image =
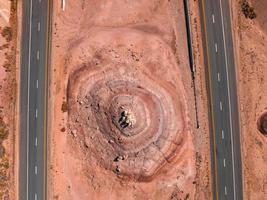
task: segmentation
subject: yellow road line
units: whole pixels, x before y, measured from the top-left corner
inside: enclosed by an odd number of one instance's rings
[[[216,198],[217,200],[219,199],[218,194],[218,185],[217,174],[218,176],[217,167],[216,149],[216,138],[215,125],[213,115],[214,112],[213,107],[213,99],[211,81],[211,70],[210,59],[208,49],[208,43],[206,25],[206,19],[205,8],[204,10],[206,3],[205,5],[205,0],[201,0],[202,6],[203,17],[204,27],[205,41],[206,45],[207,57],[208,70],[209,78],[209,88],[211,99],[210,104],[211,102],[211,111],[212,125],[213,143],[213,147],[214,163],[215,181],[215,188]]]
[[[46,200],[47,192],[47,151],[47,102],[48,84],[48,63],[49,43],[49,37],[50,13],[50,0],[48,0],[47,3],[47,13],[46,30],[46,37],[45,56],[45,75],[44,94],[44,135],[44,172],[43,195],[43,199]]]

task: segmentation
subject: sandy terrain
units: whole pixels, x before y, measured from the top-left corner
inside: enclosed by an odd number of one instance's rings
[[[16,48],[17,40],[16,36],[17,32],[16,21],[16,1],[11,2],[4,0],[0,0],[0,69],[0,199],[15,199],[16,195],[15,192],[16,188],[15,186],[16,180],[14,176],[15,174],[15,146],[16,116],[16,101],[17,83],[16,79],[17,75],[16,64]]]
[[[191,120],[193,121],[192,126],[194,136],[193,138],[193,142],[195,150],[196,160],[196,176],[195,180],[196,188],[195,198],[200,200],[205,199],[212,199],[211,186],[212,182],[211,175],[210,150],[210,137],[208,115],[208,101],[207,97],[205,71],[203,46],[202,41],[200,15],[199,5],[199,1],[189,1],[190,17],[193,51],[194,60],[195,76],[196,102],[197,106],[197,114],[200,127],[196,128],[195,113],[195,109],[192,109],[191,110]],[[194,100],[193,102],[193,97],[189,97],[189,105],[193,108]]]
[[[236,1],[232,1],[233,13],[234,32],[236,44],[236,52],[238,68],[238,87],[240,107],[241,127],[241,133],[243,168],[244,185],[245,199],[254,200],[263,199],[267,199],[267,136],[261,133],[257,128],[260,116],[267,111],[267,67],[267,50],[266,46],[267,40],[267,17],[266,13],[267,5],[267,1],[263,0],[254,0],[249,2],[251,7],[253,7],[257,17],[253,19],[246,18],[241,9],[241,5]]]
[[[211,199],[210,184],[209,139],[203,60],[198,52],[201,48],[197,2],[192,4],[192,13],[194,41],[194,48],[197,68],[196,85],[199,114],[200,128],[196,128],[195,106],[190,69],[188,65],[186,37],[184,22],[183,6],[181,2],[173,1],[127,1],[123,0],[107,1],[82,1],[68,0],[64,13],[61,9],[60,1],[55,1],[53,7],[52,55],[51,62],[49,106],[49,148],[49,198],[62,200],[105,199],[154,199]]]

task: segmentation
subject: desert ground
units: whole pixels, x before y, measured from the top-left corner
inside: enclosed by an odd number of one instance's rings
[[[192,79],[188,61],[185,26],[182,1],[147,0],[125,1],[68,0],[64,12],[60,1],[53,1],[52,38],[49,101],[49,181],[48,185],[49,199],[61,200],[106,199],[114,200],[125,199],[133,200],[146,199],[174,200],[179,199],[212,199],[211,184],[209,130],[206,92],[198,1],[190,1],[190,11],[194,58],[196,71],[195,77],[196,103],[194,97]],[[240,113],[244,192],[245,199],[253,200],[266,199],[267,193],[267,144],[266,128],[267,99],[267,51],[266,47],[267,37],[267,2],[263,0],[231,0],[236,59]],[[17,180],[16,175],[18,167],[17,159],[18,139],[17,129],[18,93],[19,39],[17,1],[0,0],[0,181],[0,199],[16,199]],[[196,127],[196,107],[198,115],[199,127]]]
[[[180,199],[211,199],[211,193],[209,137],[207,110],[207,101],[203,63],[198,6],[197,2],[190,2],[196,73],[196,93],[199,127],[196,126],[196,113],[191,74],[188,61],[184,11],[182,1],[148,0],[127,1],[121,0],[87,1],[67,0],[64,12],[60,1],[53,1],[51,64],[49,92],[49,169],[48,185],[49,199],[67,200],[80,199],[104,200],[135,199],[171,200]]]
[[[241,1],[234,0],[236,1],[232,1],[232,12],[234,32],[234,36],[236,48],[236,56],[238,83],[238,90],[240,107],[241,129],[242,159],[243,165],[244,199],[255,200],[267,198],[267,147],[266,124],[267,118],[263,116],[267,111],[267,66],[267,50],[266,46],[267,40],[267,17],[266,13],[267,5],[267,1],[263,0]]]
[[[17,107],[17,74],[18,72],[16,67],[17,63],[17,27],[16,28],[17,22],[17,5],[15,1],[0,0],[0,199],[11,200],[16,198],[16,182],[15,173],[17,164],[15,154],[16,131],[17,129],[16,124],[17,117],[16,113]]]

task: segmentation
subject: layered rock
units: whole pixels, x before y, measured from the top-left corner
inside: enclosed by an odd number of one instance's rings
[[[169,164],[183,158],[183,146],[187,143],[188,128],[187,109],[184,90],[179,69],[174,56],[168,45],[157,36],[132,29],[124,28],[115,30],[109,29],[95,29],[83,40],[88,40],[72,51],[71,58],[79,58],[81,65],[72,67],[68,82],[68,112],[70,129],[78,130],[77,135],[85,140],[85,145],[89,152],[103,168],[114,171],[118,176],[144,181],[150,180]],[[83,44],[91,44],[86,46]]]

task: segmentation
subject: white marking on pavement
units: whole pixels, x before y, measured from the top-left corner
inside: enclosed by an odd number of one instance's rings
[[[225,195],[227,195],[227,187],[225,185]]]
[[[215,18],[213,13],[212,16],[212,22],[215,23]]]
[[[35,145],[37,148],[38,142],[38,140],[36,136],[35,141]]]
[[[65,11],[65,0],[62,0],[62,6],[61,6],[63,11]]]
[[[215,44],[215,51],[217,54],[218,51],[218,47],[216,42]]]
[[[234,200],[236,200],[236,189],[235,172],[235,163],[234,156],[233,139],[233,135],[232,118],[232,110],[230,98],[231,94],[230,93],[229,82],[228,65],[227,56],[226,51],[227,53],[225,37],[224,23],[223,14],[222,1],[220,0],[220,7],[221,17],[222,29],[224,45],[225,63],[226,63],[227,87],[229,98],[228,97],[229,109],[229,117],[230,127],[231,143],[232,163],[233,176],[233,188]]]
[[[226,167],[226,161],[224,157],[223,162],[224,167]]]
[[[220,73],[218,73],[217,76],[218,82],[220,82]]]
[[[38,22],[38,33],[40,30],[40,22]]]
[[[222,139],[224,139],[224,130],[222,130]]]
[[[36,57],[37,55],[37,59],[38,61],[40,57],[40,53],[39,50],[37,50],[37,54]]]
[[[38,110],[36,109],[35,116],[37,119],[38,115]]]
[[[35,194],[35,200],[38,200],[38,197],[36,193]]]
[[[39,0],[39,3],[41,3],[41,0]]]
[[[36,82],[36,88],[38,88],[38,79]]]
[[[220,100],[220,109],[222,112],[222,102]]]
[[[37,176],[37,166],[35,166],[35,173]]]

